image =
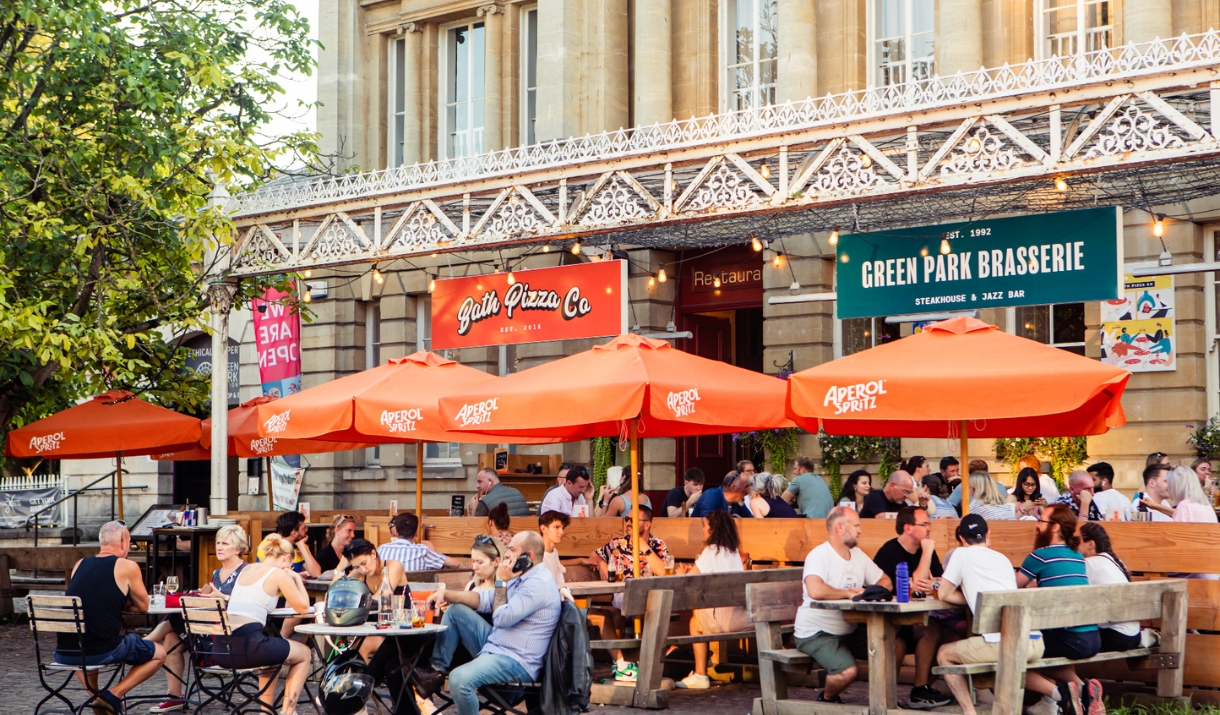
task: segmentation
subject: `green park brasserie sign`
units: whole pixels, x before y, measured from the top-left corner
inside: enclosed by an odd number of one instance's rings
[[[1117,299],[1123,289],[1122,208],[1106,207],[840,236],[837,247],[836,312],[840,319]]]

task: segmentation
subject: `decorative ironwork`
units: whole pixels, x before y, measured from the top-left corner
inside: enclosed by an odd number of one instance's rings
[[[637,219],[648,219],[653,213],[646,208],[634,189],[616,175],[612,175],[590,203],[588,209],[580,216],[578,224],[584,226],[597,226],[622,223]]]
[[[269,229],[261,225],[255,225],[250,228],[244,240],[236,246],[237,252],[232,268],[236,270],[245,269],[261,269],[277,265],[290,257],[290,254]]]
[[[1112,156],[1131,152],[1184,147],[1185,142],[1154,116],[1143,111],[1136,105],[1130,103],[1125,110],[1112,119],[1107,129],[1099,134],[1096,142],[1085,154],[1085,159],[1092,159],[1103,156]]]
[[[960,143],[950,156],[940,165],[939,170],[942,176],[1006,171],[1024,163],[1011,148],[1006,145],[1001,136],[993,135],[987,126],[981,126],[974,130],[968,139]]]
[[[527,201],[521,199],[514,194],[511,199],[502,201],[498,209],[484,229],[485,233],[494,236],[505,236],[525,234],[536,234],[547,228],[546,224],[540,220],[532,205]]]
[[[431,212],[419,205],[407,215],[400,228],[385,239],[384,250],[394,253],[405,252],[433,247],[453,239],[442,227],[442,225]]]
[[[842,147],[835,155],[831,157],[811,182],[811,191],[818,196],[856,195],[874,188],[881,182],[872,159],[863,154],[857,153],[846,147]]]
[[[345,259],[357,254],[367,253],[370,243],[346,215],[339,214],[323,224],[311,240],[303,253],[306,258],[314,263]]]
[[[745,180],[725,162],[721,161],[720,165],[708,175],[704,181],[697,186],[684,207],[688,211],[699,212],[713,208],[726,207],[735,208],[757,203],[760,198],[749,183]]]

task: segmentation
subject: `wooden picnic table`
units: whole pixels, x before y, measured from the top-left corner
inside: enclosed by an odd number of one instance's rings
[[[624,592],[626,586],[626,582],[616,582],[612,583],[604,581],[582,581],[578,582],[565,582],[564,586],[570,590],[574,598],[588,598],[594,596],[615,594]]]

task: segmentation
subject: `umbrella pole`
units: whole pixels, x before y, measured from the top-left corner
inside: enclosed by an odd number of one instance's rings
[[[962,509],[961,514],[964,516],[969,513],[969,504],[970,500],[969,491],[969,480],[968,467],[969,459],[968,455],[969,451],[968,444],[968,420],[962,420],[960,424],[960,445],[961,459],[959,472],[962,476]]]
[[[632,486],[632,511],[631,515],[632,527],[632,550],[633,572],[636,578],[640,577],[641,572],[639,555],[640,549],[639,538],[640,534],[639,521],[640,488],[638,442],[638,420],[632,420],[630,424],[630,455]]]
[[[270,456],[268,456],[265,463],[266,471],[266,486],[268,498],[268,511],[275,511],[274,506],[272,489],[273,489],[271,466],[272,461]]]
[[[123,461],[121,452],[116,452],[116,486],[118,514],[118,520],[124,520],[123,491],[123,486],[122,467]]]
[[[423,475],[423,471],[425,447],[423,441],[416,441],[416,482],[415,505],[415,514],[422,522]],[[423,539],[422,532],[418,538]]]

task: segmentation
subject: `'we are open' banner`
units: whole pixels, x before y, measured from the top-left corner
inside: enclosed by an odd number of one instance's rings
[[[627,332],[627,262],[620,260],[438,280],[432,295],[432,348],[436,350],[614,336]]]
[[[263,298],[253,300],[253,320],[263,394],[279,398],[300,392],[301,386],[300,335],[301,327],[299,314],[295,310],[291,294],[268,289]]]

